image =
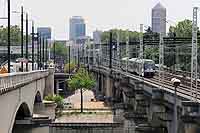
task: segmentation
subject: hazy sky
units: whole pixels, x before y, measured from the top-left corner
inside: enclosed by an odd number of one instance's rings
[[[92,31],[96,29],[103,30],[114,28],[120,28],[134,30],[139,30],[139,24],[142,23],[146,25],[151,25],[151,8],[156,5],[159,1],[167,8],[167,19],[170,23],[166,25],[174,25],[174,22],[182,20],[186,18],[192,19],[192,6],[200,6],[200,0],[11,0],[12,6],[12,10],[16,10],[20,11],[20,6],[24,5],[25,10],[28,11],[31,16],[31,19],[34,19],[36,23],[36,26],[50,26],[53,31],[53,38],[58,39],[68,39],[69,35],[69,18],[72,16],[82,16],[85,18],[87,26],[87,35],[92,35]],[[2,16],[6,15],[6,0],[0,0],[0,15]],[[20,20],[19,18],[20,16],[16,14],[12,14],[12,24],[19,24]],[[1,25],[6,20],[0,20]]]

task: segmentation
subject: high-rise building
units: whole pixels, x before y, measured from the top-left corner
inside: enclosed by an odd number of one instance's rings
[[[165,34],[166,34],[166,8],[159,2],[152,10],[152,31],[154,32],[161,33],[161,32]]]
[[[40,35],[41,36],[46,38],[50,40],[51,40],[51,28],[49,27],[39,27],[38,26],[37,31]]]
[[[101,39],[102,31],[97,30],[93,32],[93,39],[95,44],[100,44],[101,43]]]
[[[70,40],[76,40],[76,39],[84,37],[86,34],[86,27],[84,19],[80,16],[72,16],[74,17],[70,18],[70,31],[69,36]]]

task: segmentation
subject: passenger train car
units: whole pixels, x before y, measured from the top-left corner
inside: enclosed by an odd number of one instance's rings
[[[145,77],[153,77],[155,73],[155,62],[153,60],[147,59],[141,59],[135,58],[127,59],[127,57],[126,57],[122,59],[122,63],[121,66],[122,70],[126,70],[127,68],[127,71],[133,73],[144,76]],[[126,65],[128,66],[126,69]],[[127,61],[128,59],[128,63]]]

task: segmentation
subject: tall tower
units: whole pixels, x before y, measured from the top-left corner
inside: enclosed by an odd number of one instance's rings
[[[81,37],[85,37],[86,31],[86,27],[84,19],[80,16],[72,16],[74,17],[70,18],[70,30],[69,34],[70,40],[75,40]]]
[[[152,10],[152,31],[154,32],[166,34],[166,8],[159,2]]]
[[[97,30],[93,32],[93,39],[95,44],[100,44],[101,43],[101,39],[102,31]]]

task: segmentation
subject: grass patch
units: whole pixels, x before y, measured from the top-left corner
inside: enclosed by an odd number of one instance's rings
[[[113,113],[111,112],[91,112],[93,111],[85,112],[81,113],[80,111],[75,111],[71,112],[62,112],[62,115],[68,115],[66,116],[73,115],[110,115]]]

